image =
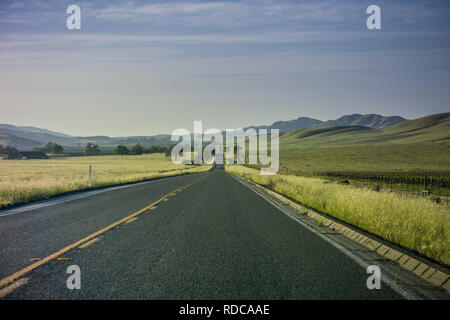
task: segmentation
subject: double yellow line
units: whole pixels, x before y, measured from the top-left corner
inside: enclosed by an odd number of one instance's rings
[[[191,183],[177,188],[173,190],[159,199],[145,207],[99,230],[66,247],[50,255],[27,267],[1,280],[0,281],[0,288],[1,288],[12,283],[16,280],[33,270],[56,258],[72,249],[73,249],[79,246],[104,233],[109,230],[142,213],[150,209],[153,209],[156,205],[165,200],[173,196],[177,193],[189,187],[205,178],[211,174],[207,174],[207,175],[200,178]]]

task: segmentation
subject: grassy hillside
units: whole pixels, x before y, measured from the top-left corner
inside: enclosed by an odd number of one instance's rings
[[[8,145],[13,146],[22,146],[25,148],[32,148],[36,146],[36,145],[40,145],[39,142],[29,139],[20,137],[10,134],[2,132],[0,132],[0,145],[3,145],[4,147]]]
[[[394,125],[401,122],[406,121],[406,119],[398,116],[389,116],[385,117],[377,114],[367,114],[363,115],[359,114],[352,114],[343,116],[335,120],[331,120],[327,121],[320,125],[321,127],[334,126],[363,126],[373,128],[382,128]]]
[[[389,127],[381,129],[373,129],[365,127],[329,127],[294,130],[281,135],[280,140],[280,160],[283,166],[293,169],[307,171],[328,171],[332,170],[343,171],[369,171],[373,170],[394,171],[450,171],[450,113],[443,113],[408,121]]]
[[[284,149],[281,146],[280,159],[282,166],[286,166],[290,169],[309,172],[338,171],[420,171],[450,171],[450,143],[418,143],[416,144],[385,144],[363,145],[336,147],[310,148],[292,148]]]
[[[366,127],[351,126],[339,127],[324,127],[296,130],[287,132],[281,135],[281,143],[284,148],[319,147],[360,145],[363,144],[383,144],[388,143],[395,144],[412,143],[435,142],[450,142],[450,113],[445,113],[441,114],[437,114],[414,120],[406,121],[390,127],[379,129],[373,129]]]

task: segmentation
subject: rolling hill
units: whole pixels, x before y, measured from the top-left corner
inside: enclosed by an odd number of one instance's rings
[[[317,127],[323,123],[322,121],[316,119],[305,117],[300,117],[294,120],[284,121],[279,121],[275,122],[271,125],[252,126],[244,128],[244,130],[251,128],[258,130],[261,129],[279,129],[281,133],[297,129]]]
[[[305,172],[346,171],[415,171],[438,172],[448,174],[450,170],[450,113],[442,113],[403,122],[386,128],[376,129],[354,126],[332,127],[322,127],[290,131],[280,135],[280,161],[282,165],[290,170]]]
[[[284,121],[278,121],[269,126],[255,126],[244,128],[267,129],[278,128],[283,133],[281,140],[285,147],[300,147],[332,144],[337,146],[388,141],[395,142],[413,142],[433,140],[438,141],[448,139],[448,136],[442,135],[442,129],[448,128],[444,118],[442,124],[436,123],[437,115],[431,116],[426,120],[419,120],[405,121],[400,117],[386,117],[372,114],[370,115],[354,115],[344,116],[338,119],[325,122],[307,117],[300,117],[294,120]],[[73,151],[82,149],[88,142],[97,144],[102,148],[109,149],[120,144],[129,146],[136,143],[146,146],[167,146],[171,143],[169,134],[163,134],[151,136],[140,136],[120,137],[98,136],[76,137],[61,133],[34,127],[17,126],[6,124],[0,124],[0,144],[14,146],[21,150],[27,150],[41,146],[50,141],[57,143]],[[384,127],[380,129],[372,129],[372,127]],[[327,126],[334,123],[340,126]],[[401,122],[391,126],[389,125],[399,121]],[[297,144],[301,139],[301,145]]]
[[[2,132],[0,132],[0,145],[7,146],[5,145],[16,146],[21,146],[22,149],[30,149],[40,143],[37,141],[25,138],[20,137],[10,134]]]
[[[397,124],[406,120],[405,118],[398,116],[390,116],[386,117],[376,114],[367,114],[365,115],[357,114],[343,116],[335,120],[330,120],[322,123],[319,125],[323,127],[336,126],[361,126],[373,128],[383,128]]]
[[[323,121],[306,117],[302,117],[292,120],[275,122],[271,125],[252,126],[244,128],[245,130],[249,128],[260,129],[278,129],[282,132],[285,132],[299,129],[320,127],[341,126],[360,126],[372,128],[382,128],[397,124],[407,120],[399,116],[389,116],[387,117],[376,114],[368,114],[364,115],[358,114],[354,114],[350,115],[346,115],[334,120]]]
[[[56,143],[64,145],[72,144],[74,140],[71,136],[48,130],[34,127],[21,127],[12,125],[4,124],[0,124],[0,134],[3,134],[5,136],[4,143],[21,148],[38,147],[50,141],[56,142]],[[10,140],[6,139],[6,135],[12,138]]]
[[[0,124],[0,144],[13,146],[21,150],[28,150],[36,147],[40,147],[50,141],[54,142],[68,148],[72,151],[81,150],[86,144],[90,142],[109,149],[120,144],[131,145],[137,143],[147,146],[153,145],[158,146],[167,146],[170,142],[170,135],[164,134],[152,136],[113,137],[103,136],[98,136],[76,137],[61,133],[39,128],[26,126],[17,126],[6,124]]]
[[[441,113],[413,120],[404,121],[398,124],[384,128],[376,129],[360,126],[347,126],[321,127],[289,131],[281,135],[280,142],[284,147],[293,147],[297,148],[306,147],[349,146],[351,145],[393,143],[399,144],[404,143],[441,142],[450,142],[450,113]]]

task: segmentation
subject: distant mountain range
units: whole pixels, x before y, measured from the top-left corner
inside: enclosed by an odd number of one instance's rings
[[[358,114],[353,114],[349,115],[345,115],[335,120],[329,120],[324,122],[316,119],[305,117],[300,117],[294,120],[284,121],[278,121],[268,126],[263,125],[261,126],[253,126],[245,128],[246,129],[250,128],[259,129],[274,129],[278,128],[281,132],[285,132],[293,130],[308,128],[320,127],[343,126],[360,126],[372,128],[382,128],[394,125],[407,120],[408,119],[398,116],[389,116],[385,117],[377,114],[368,114],[364,115]]]
[[[305,117],[300,117],[294,120],[282,121],[275,122],[271,125],[265,126],[266,125],[256,126],[252,126],[244,128],[244,130],[251,128],[258,130],[261,129],[279,129],[281,132],[285,132],[298,129],[309,128],[320,126],[323,122],[319,120],[311,118]]]
[[[80,149],[89,142],[97,144],[101,147],[107,148],[111,148],[120,144],[129,145],[137,143],[146,146],[154,145],[157,146],[166,146],[170,144],[170,134],[164,134],[149,136],[112,137],[104,136],[99,136],[77,137],[48,130],[29,126],[16,126],[8,124],[0,124],[0,144],[14,146],[21,150],[28,150],[35,147],[39,147],[50,141],[54,142],[73,149]],[[407,120],[398,116],[385,117],[380,115],[374,114],[363,115],[357,114],[343,116],[335,120],[324,121],[306,117],[300,117],[294,120],[275,122],[271,125],[253,126],[245,128],[266,129],[278,128],[282,132],[308,128],[338,126],[359,126],[373,128],[383,128],[397,124]]]
[[[80,150],[89,142],[96,144],[102,147],[111,148],[120,144],[127,145],[131,145],[137,143],[147,146],[153,145],[156,146],[167,146],[170,142],[170,135],[166,134],[151,136],[110,137],[106,136],[97,136],[77,137],[48,130],[34,127],[17,126],[6,124],[0,124],[0,144],[13,146],[21,150],[28,150],[36,147],[40,147],[50,141],[54,142],[74,150]]]
[[[324,122],[320,125],[321,127],[340,126],[361,126],[373,128],[383,128],[394,125],[407,120],[408,119],[398,116],[390,116],[386,117],[376,114],[369,114],[365,115],[357,114],[343,116],[335,120],[331,120]]]
[[[284,133],[280,138],[280,143],[285,150],[291,148],[327,147],[350,146],[360,145],[387,144],[432,143],[450,142],[450,113],[443,113],[439,114],[435,114],[421,118],[406,121],[384,128],[372,128],[360,126],[332,126],[309,128],[294,130]]]

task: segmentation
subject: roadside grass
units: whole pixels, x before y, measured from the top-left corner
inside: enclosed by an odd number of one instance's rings
[[[58,158],[43,160],[38,159],[20,160],[0,160],[0,207],[17,202],[24,202],[65,192],[88,188],[88,179],[89,165],[92,165],[92,187],[98,187],[130,182],[136,182],[149,179],[172,176],[187,173],[199,172],[208,170],[211,166],[196,166],[176,165],[162,154],[147,154],[149,155],[126,156],[103,156]]]
[[[317,225],[320,226],[324,226],[324,219],[320,219],[316,221]]]
[[[261,176],[258,170],[238,165],[227,165],[226,170],[231,174],[242,177],[250,181],[267,187],[298,201],[303,204],[328,214],[350,224],[379,236],[384,239],[420,253],[436,261],[450,266],[450,211],[448,207],[438,205],[429,200],[418,197],[404,197],[395,193],[373,191],[367,188],[358,188],[351,185],[344,185],[316,178],[283,175]]]
[[[333,146],[329,145],[317,147],[305,146],[300,142],[291,145],[287,144],[280,137],[280,174],[320,178],[335,181],[349,182],[354,185],[381,190],[395,190],[399,193],[420,195],[426,190],[430,198],[443,205],[448,205],[450,188],[448,183],[450,178],[450,142],[428,143],[392,144],[394,143],[345,146]],[[257,169],[261,165],[246,165]]]

